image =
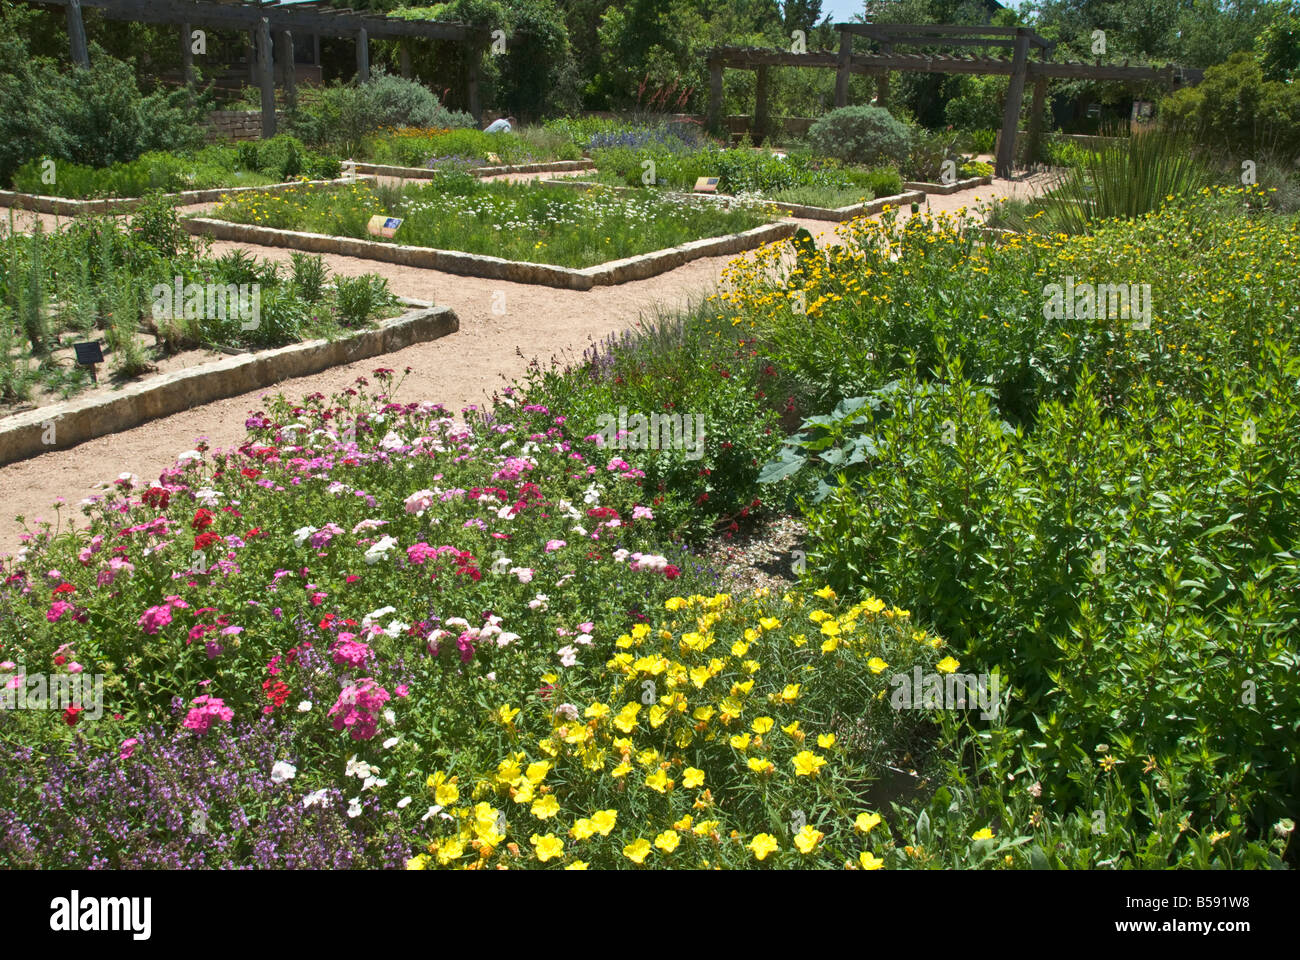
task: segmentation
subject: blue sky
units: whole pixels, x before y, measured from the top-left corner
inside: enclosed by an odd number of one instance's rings
[[[860,14],[863,10],[864,4],[863,0],[823,0],[822,5],[823,16],[830,15],[833,22],[841,22],[849,20],[855,14]],[[1001,0],[1005,6],[1018,8],[1021,0]]]

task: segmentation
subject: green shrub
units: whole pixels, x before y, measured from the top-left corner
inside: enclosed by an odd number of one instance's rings
[[[867,106],[851,106],[838,109],[818,119],[808,131],[808,143],[815,153],[854,163],[873,165],[889,162],[900,164],[906,159],[911,142],[907,127],[882,108]]]
[[[455,128],[476,126],[470,115],[445,109],[432,92],[416,81],[377,72],[366,83],[325,87],[311,104],[303,106],[288,117],[286,131],[314,146],[328,146],[350,155],[359,154],[364,138],[375,131],[387,128]]]
[[[1203,145],[1226,148],[1242,159],[1257,158],[1262,152],[1279,152],[1294,160],[1300,153],[1300,87],[1293,83],[1266,79],[1259,63],[1249,53],[1237,53],[1224,63],[1209,68],[1200,84],[1180,90],[1161,102],[1160,115],[1162,119],[1189,132]]]
[[[340,323],[347,327],[363,326],[378,312],[389,306],[393,299],[385,279],[375,274],[366,274],[355,277],[337,277],[335,283]]]

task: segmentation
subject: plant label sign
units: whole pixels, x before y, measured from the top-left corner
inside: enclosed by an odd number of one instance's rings
[[[77,364],[89,367],[93,380],[97,382],[95,365],[105,362],[99,341],[92,341],[73,344]]]
[[[719,181],[719,177],[701,177],[697,179],[694,188],[694,192],[703,193],[716,193]]]
[[[375,215],[369,219],[367,230],[372,235],[392,239],[403,222],[403,218],[394,218]]]

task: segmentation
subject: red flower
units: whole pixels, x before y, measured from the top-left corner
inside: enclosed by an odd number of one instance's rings
[[[66,661],[66,657],[62,655],[57,655],[53,660],[54,664],[59,666],[63,665]]]
[[[54,595],[74,593],[76,589],[74,585],[64,582],[53,590]]]
[[[203,530],[212,525],[215,519],[214,513],[204,508],[200,508],[195,514],[191,523],[192,528],[196,530]]]
[[[244,468],[240,470],[242,476],[249,479],[255,479],[261,475],[261,471],[254,468]]]
[[[675,580],[681,575],[681,571],[676,565],[669,564],[664,569],[664,574],[667,580]]]
[[[142,502],[160,511],[166,509],[168,505],[170,496],[170,492],[164,488],[153,486],[146,490],[142,497]]]
[[[244,539],[247,540],[270,535],[258,528],[257,526],[248,530],[244,535]]]
[[[196,536],[194,540],[194,550],[203,551],[213,544],[221,542],[222,539],[220,535],[214,532],[209,531]]]
[[[63,716],[65,723],[70,726],[75,726],[79,720],[79,715],[83,712],[83,708],[77,705],[71,705],[64,711]]]

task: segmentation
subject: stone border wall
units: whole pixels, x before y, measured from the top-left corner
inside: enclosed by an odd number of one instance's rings
[[[359,331],[333,340],[314,340],[259,352],[227,357],[129,385],[112,394],[62,402],[0,419],[0,465],[56,450],[64,450],[89,440],[117,432],[206,403],[269,387],[283,380],[312,375],[333,367],[399,350],[413,344],[437,339],[459,330],[458,316],[451,309],[406,299],[409,309],[401,316],[381,322],[376,329]],[[54,443],[43,442],[52,424]]]
[[[83,213],[124,213],[135,209],[145,202],[145,198],[113,198],[97,200],[77,200],[0,190],[0,205],[49,214],[76,216]],[[301,181],[261,186],[232,187],[187,191],[163,195],[177,206],[221,201],[226,195],[257,191],[272,193],[304,186],[332,186],[349,184],[348,180],[341,178],[337,180]],[[374,178],[357,176],[356,180],[369,180]]]
[[[970,178],[956,181],[951,184],[938,184],[923,182],[905,182],[904,187],[910,190],[921,190],[928,194],[948,195],[982,185],[991,185],[993,177],[989,176]]]
[[[270,228],[199,217],[186,217],[181,222],[190,233],[221,240],[295,249],[316,253],[328,253],[393,263],[454,274],[588,291],[594,286],[614,285],[658,275],[696,259],[736,254],[792,236],[798,226],[790,220],[771,223],[739,233],[693,241],[678,246],[581,269],[519,261],[478,254]]]

